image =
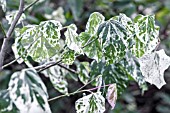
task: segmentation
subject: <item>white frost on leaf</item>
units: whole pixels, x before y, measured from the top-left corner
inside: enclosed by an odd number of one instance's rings
[[[112,107],[113,110],[114,108],[116,103],[117,97],[117,89],[116,84],[113,84],[108,87],[107,96],[106,97],[109,103]]]
[[[78,53],[83,53],[83,52],[81,48],[80,42],[78,42],[77,37],[78,39],[77,28],[75,24],[72,24],[68,26],[67,29],[67,30],[64,34],[66,38],[66,43],[69,49],[73,50]]]
[[[20,113],[33,113],[32,111],[36,111],[35,113],[51,113],[51,111],[48,102],[48,97],[47,90],[44,84],[41,79],[38,75],[34,69],[23,69],[23,70],[19,72],[15,72],[11,77],[9,84],[8,91],[9,89],[9,96],[12,101],[16,106],[18,109]]]
[[[101,94],[101,92],[96,92],[98,93],[93,93],[83,97],[77,100],[75,104],[76,112],[77,113],[104,113],[105,109],[105,99]]]
[[[165,80],[164,79],[164,71],[169,67],[170,63],[170,57],[166,55],[164,50],[162,50],[164,49],[157,51],[153,53],[145,55],[140,58],[139,57],[140,69],[141,70],[143,75],[144,75],[145,81],[149,82],[149,83],[153,84],[160,89],[162,86],[166,84]]]

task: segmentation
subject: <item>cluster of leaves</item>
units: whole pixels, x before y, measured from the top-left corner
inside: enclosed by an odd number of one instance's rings
[[[117,94],[120,95],[127,86],[129,81],[134,80],[139,84],[143,91],[146,90],[146,82],[153,84],[160,88],[165,84],[163,76],[165,69],[170,65],[170,58],[165,54],[164,50],[156,51],[155,50],[159,42],[159,27],[155,25],[155,20],[154,16],[150,15],[145,16],[141,15],[136,16],[133,20],[128,17],[124,14],[121,14],[106,21],[104,16],[98,12],[94,12],[90,16],[86,25],[86,30],[78,34],[76,25],[72,24],[68,26],[63,27],[59,21],[54,20],[44,21],[37,25],[29,25],[15,29],[15,42],[12,48],[18,63],[25,62],[30,68],[21,70],[20,72],[16,72],[12,74],[8,89],[4,91],[0,92],[1,102],[6,102],[6,104],[0,105],[0,112],[16,112],[20,111],[22,113],[26,112],[31,113],[32,110],[47,113],[51,113],[48,103],[48,95],[44,84],[38,75],[39,70],[33,67],[29,61],[30,57],[41,65],[46,65],[51,62],[59,62],[57,66],[50,67],[42,72],[45,76],[49,77],[55,89],[64,94],[69,96],[68,87],[66,76],[70,72],[61,67],[60,64],[69,65],[75,64],[77,69],[76,73],[82,83],[88,84],[90,80],[93,86],[98,89],[97,92],[92,92],[93,89],[89,89],[90,94],[78,99],[75,106],[77,113],[85,112],[92,113],[101,113],[105,111],[105,101],[104,94],[100,91],[109,85],[106,97],[113,109],[117,98]],[[90,64],[87,62],[76,62],[75,60],[78,55],[85,55],[93,60]],[[61,37],[60,31],[65,28],[67,29],[64,34],[65,38]],[[9,25],[11,21],[12,21],[10,17]]]

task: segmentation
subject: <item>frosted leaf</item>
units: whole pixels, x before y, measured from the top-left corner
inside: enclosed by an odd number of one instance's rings
[[[102,49],[99,39],[97,39],[97,31],[101,23],[103,23],[105,18],[103,15],[97,12],[95,12],[91,14],[87,22],[85,32],[80,33],[79,35],[79,39],[82,44],[82,47],[85,46],[83,49],[83,52],[90,58],[95,59],[98,63],[101,60],[102,56]],[[92,41],[93,41],[95,42],[92,43],[88,43]]]
[[[102,97],[101,92],[96,92],[98,93],[93,93],[83,97],[77,100],[75,104],[76,112],[77,113],[104,113],[105,109],[105,100],[103,96]]]
[[[67,30],[64,34],[66,38],[66,43],[69,49],[76,51],[74,52],[82,53],[80,42],[78,42],[77,37],[78,39],[78,34],[75,32],[77,32],[77,28],[75,24],[72,24],[68,26],[67,29]]]
[[[144,75],[145,81],[149,82],[149,83],[153,84],[159,88],[160,89],[163,85],[167,84],[166,83],[164,79],[164,71],[169,67],[170,63],[170,57],[166,55],[163,49],[162,50],[154,52],[154,53],[149,54],[145,55],[140,58],[139,57],[140,69],[141,70],[143,75]]]
[[[149,54],[150,53],[155,49],[159,42],[159,25],[158,27],[155,23],[155,17],[154,15],[150,15],[142,16],[144,15],[139,15],[134,18],[134,23],[133,28],[134,26],[134,32],[135,34],[133,38],[135,40],[135,44],[134,44],[132,49],[131,50],[134,55],[139,58],[140,57],[145,54]]]
[[[20,64],[23,60],[26,61],[28,56],[32,57],[33,60],[37,62],[42,62],[45,60],[47,60],[52,57],[59,54],[57,54],[60,50],[61,49],[59,44],[60,36],[60,31],[62,27],[61,23],[57,21],[53,20],[48,20],[50,21],[44,21],[42,22],[38,25],[28,25],[23,27],[23,28],[15,30],[15,32],[16,38],[12,48],[16,58],[19,56],[23,59],[21,60],[20,59]]]
[[[97,36],[98,34],[99,39],[101,39],[102,49],[102,51],[108,64],[111,64],[116,63],[122,59],[125,55],[126,52],[129,47],[130,40],[128,40],[129,35],[128,31],[125,26],[120,23],[119,21],[111,19],[101,24],[100,25],[98,29]]]
[[[79,61],[75,62],[77,66],[78,76],[80,80],[83,84],[87,84],[90,78],[89,75],[90,70],[89,66],[89,62],[77,62]]]
[[[39,76],[34,69],[25,69],[20,72],[16,72],[12,75],[10,80],[8,90],[9,88],[9,96],[12,101],[16,106],[20,112],[21,113],[31,113],[29,112],[35,105],[40,107],[38,109],[38,111],[41,111],[41,113],[51,113],[47,99],[48,97],[47,90],[44,84],[40,78]]]
[[[67,89],[68,84],[67,79],[66,81],[65,76],[68,72],[64,69],[56,65],[57,66],[53,66],[48,69],[47,69],[42,72],[44,75],[49,77],[51,82],[56,90],[57,90],[61,93],[65,94],[68,93],[68,87]]]
[[[106,97],[109,103],[112,107],[113,110],[114,108],[116,103],[117,97],[117,89],[116,84],[113,84],[109,86],[108,89],[107,93],[107,97]]]

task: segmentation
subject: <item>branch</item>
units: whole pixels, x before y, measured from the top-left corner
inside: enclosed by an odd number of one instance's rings
[[[3,42],[0,53],[0,70],[1,72],[2,68],[5,56],[6,50],[7,52],[10,44],[9,43],[9,42],[11,38],[11,36],[17,23],[23,12],[24,6],[24,0],[20,0],[19,10],[16,16],[9,29],[8,30],[7,35],[6,33],[6,37]]]
[[[60,98],[63,97],[64,97],[76,94],[84,92],[90,92],[95,90],[99,88],[103,88],[111,85],[112,84],[107,84],[109,85],[99,86],[94,88],[88,89],[77,91],[70,93],[62,95],[57,96],[48,100],[49,102]]]
[[[56,62],[52,61],[47,63],[46,64],[35,67],[34,68],[36,71],[37,69],[39,73],[40,72],[53,66],[57,65],[61,67],[62,68],[63,68],[68,71],[74,74],[78,74],[78,72],[76,72],[76,71],[65,66],[61,64],[58,64],[62,61],[61,60]]]
[[[35,4],[40,0],[36,0],[30,4],[26,7],[24,8],[24,12]]]

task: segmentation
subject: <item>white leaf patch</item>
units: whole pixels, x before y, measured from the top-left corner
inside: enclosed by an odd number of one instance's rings
[[[64,34],[66,38],[66,43],[69,49],[76,51],[74,52],[82,53],[80,42],[79,43],[77,39],[78,35],[77,32],[76,34],[77,28],[75,24],[72,24],[68,26],[67,29],[67,30]]]
[[[109,103],[112,107],[113,110],[114,108],[116,103],[117,97],[117,89],[116,84],[113,84],[109,86],[108,89],[107,93],[107,97],[106,97]]]
[[[105,100],[103,96],[102,97],[101,92],[96,92],[98,93],[93,93],[89,95],[85,96],[84,97],[77,100],[75,104],[76,112],[79,113],[104,113],[105,109]]]
[[[144,76],[145,81],[149,82],[149,83],[153,84],[159,88],[160,89],[163,85],[167,84],[166,83],[164,79],[164,71],[169,67],[170,63],[170,57],[166,55],[164,50],[162,48],[162,50],[154,52],[155,53],[145,55],[140,58],[139,57],[140,68],[142,72],[142,73]]]

